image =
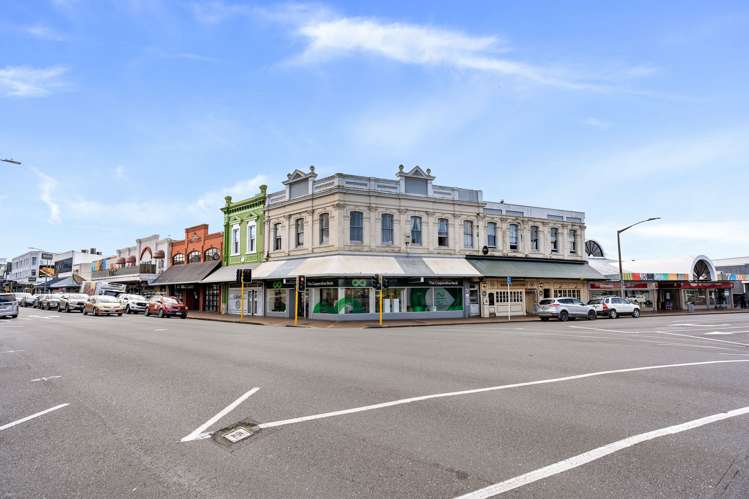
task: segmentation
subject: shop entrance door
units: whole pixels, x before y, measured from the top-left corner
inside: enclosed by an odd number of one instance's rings
[[[538,292],[534,289],[526,289],[525,295],[526,315],[532,315],[536,313],[538,304]]]
[[[470,316],[480,316],[479,294],[478,285],[471,285],[469,288],[469,310]]]
[[[263,316],[263,293],[261,288],[253,288],[255,287],[249,289],[247,298],[248,300],[248,314],[252,316]]]
[[[186,297],[185,304],[188,310],[198,310],[200,301],[199,296],[199,290],[192,288],[194,289],[186,289],[185,291]]]

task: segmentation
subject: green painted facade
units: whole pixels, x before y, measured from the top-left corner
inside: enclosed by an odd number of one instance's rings
[[[264,260],[265,216],[265,206],[267,191],[267,185],[260,185],[260,194],[240,201],[233,201],[231,196],[225,196],[226,205],[221,209],[224,215],[224,246],[223,265],[228,266],[244,264],[260,263]],[[253,252],[248,252],[248,225],[255,224],[256,235],[255,248]],[[233,254],[232,229],[239,225],[239,254]],[[227,306],[229,285],[225,284],[222,288],[222,312],[226,314]]]

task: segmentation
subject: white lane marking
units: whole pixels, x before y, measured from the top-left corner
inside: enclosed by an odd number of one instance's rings
[[[207,438],[211,436],[210,432],[204,434],[204,431],[234,409],[261,388],[257,387],[254,387],[226,407],[192,432],[180,440],[181,442],[185,442]]]
[[[5,430],[17,425],[38,417],[53,411],[60,409],[69,405],[69,403],[64,403],[34,414],[12,422],[2,426],[0,426],[0,431]]]
[[[749,359],[737,359],[735,360],[723,360],[696,362],[638,367],[595,372],[556,378],[502,385],[444,393],[433,394],[413,397],[348,409],[341,410],[259,424],[259,428],[269,428],[344,415],[412,403],[426,400],[474,394],[479,393],[546,384],[569,381],[605,375],[635,372],[669,368],[707,365],[714,364],[749,362]]]
[[[159,329],[154,329],[154,332],[161,332],[166,331],[169,329],[163,328],[157,328]]]
[[[731,327],[731,324],[688,324],[672,323],[670,327],[705,327],[709,328],[716,327]]]
[[[26,350],[21,349],[19,350],[9,350],[0,352],[0,353],[4,354],[13,353],[23,352]]]
[[[704,345],[692,344],[688,343],[668,342],[652,342],[657,345],[662,346],[683,346],[691,348],[708,349],[732,349],[729,347],[721,347]]]
[[[662,332],[662,334],[691,338],[699,340],[707,341],[711,341],[724,343],[738,345],[746,347],[749,347],[749,344],[737,342],[726,340],[722,340],[715,338],[709,338],[698,336],[694,336],[686,334],[675,333],[671,332]]]
[[[749,353],[746,354],[742,353],[728,353],[720,352],[720,354],[725,355],[743,356],[749,356]]]
[[[30,382],[36,382],[43,381],[45,382],[49,380],[61,378],[63,377],[59,375],[55,375],[53,376],[52,376],[37,378],[30,380]]]
[[[475,491],[460,496],[456,499],[483,499],[497,495],[572,469],[597,460],[609,455],[641,443],[661,437],[672,435],[704,426],[709,424],[744,415],[749,414],[749,406],[689,421],[679,424],[635,435],[611,443],[571,457],[558,462]]]
[[[627,331],[611,329],[598,328],[582,326],[575,326],[571,325],[567,327],[577,329],[581,329],[595,331],[610,333],[631,334],[640,334],[640,331]]]
[[[730,335],[735,334],[731,332],[715,331],[711,331],[713,332],[702,333],[705,335]]]

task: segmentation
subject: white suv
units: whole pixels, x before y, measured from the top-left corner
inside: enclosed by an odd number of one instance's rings
[[[622,315],[630,315],[634,318],[639,318],[640,314],[640,308],[638,304],[635,304],[616,296],[604,296],[604,297],[593,299],[588,302],[588,305],[592,306],[595,310],[597,315],[607,317],[611,319],[615,319]]]

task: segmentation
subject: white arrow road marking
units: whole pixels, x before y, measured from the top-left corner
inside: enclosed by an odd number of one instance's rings
[[[723,420],[749,414],[749,406],[693,420],[683,423],[628,437],[598,448],[571,457],[558,462],[495,484],[461,496],[456,499],[482,499],[494,496],[569,470],[597,460],[614,453],[644,442],[665,436],[672,435],[697,428]]]
[[[36,382],[43,381],[45,382],[49,380],[61,378],[63,377],[59,375],[54,375],[56,376],[52,376],[37,378],[30,380],[32,382]]]
[[[248,398],[259,390],[259,387],[255,387],[250,390],[241,396],[192,432],[188,435],[182,438],[180,442],[186,442],[208,438],[211,436],[211,432],[204,433],[204,431],[234,409]]]
[[[17,425],[38,417],[53,411],[60,409],[69,405],[69,403],[64,403],[34,414],[12,422],[2,426],[0,426],[0,431],[5,430]]]
[[[269,428],[338,416],[378,409],[433,399],[467,395],[486,392],[546,384],[569,381],[612,374],[619,374],[669,368],[744,362],[749,362],[749,359],[738,359],[734,360],[722,360],[650,366],[602,371],[570,376],[504,385],[427,395],[408,398],[348,409],[289,419],[259,424],[258,428]]]

